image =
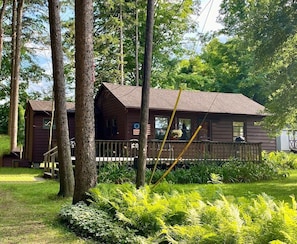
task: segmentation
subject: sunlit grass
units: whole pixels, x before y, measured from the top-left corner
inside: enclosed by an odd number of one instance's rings
[[[43,172],[42,171],[42,170],[30,168],[8,168],[2,167],[4,168],[0,168],[0,182],[28,182],[41,181],[42,179],[41,177]]]
[[[48,180],[36,181],[35,177],[39,177],[43,172],[37,169],[19,168],[0,168],[0,208],[4,211],[1,211],[0,226],[0,239],[1,244],[16,243],[88,243],[77,237],[57,221],[58,214],[63,205],[70,204],[72,199],[68,198],[67,199],[58,197],[59,185],[58,181],[54,180]]]

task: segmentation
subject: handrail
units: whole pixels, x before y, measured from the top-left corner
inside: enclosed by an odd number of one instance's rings
[[[57,151],[58,150],[58,146],[56,146],[54,147],[48,151],[43,154],[43,156],[47,156],[45,155],[52,153],[50,152]]]
[[[220,142],[214,141],[193,141],[186,152],[178,160],[177,164],[186,165],[203,161],[207,161],[226,162],[232,159],[235,159],[244,162],[262,162],[261,154],[262,152],[261,143]],[[96,140],[96,158],[97,166],[100,167],[107,163],[114,162],[132,166],[136,166],[138,155],[139,145],[137,140]],[[187,143],[187,141],[181,140],[170,140],[166,142],[160,156],[160,163],[162,166],[169,167],[172,163],[176,161],[176,157],[180,154]],[[58,153],[58,147],[55,147],[43,154],[45,170],[54,177],[54,173],[58,171],[56,157]],[[160,151],[162,141],[158,140],[148,140],[147,147],[147,166],[152,168],[157,159],[157,156]],[[71,150],[71,156],[73,161],[75,161],[75,145]]]
[[[58,147],[56,146],[54,147],[45,153],[43,154],[44,158],[44,172],[50,173],[48,174],[53,178],[55,177],[55,173],[56,167],[55,162],[56,164],[56,156],[58,153]]]

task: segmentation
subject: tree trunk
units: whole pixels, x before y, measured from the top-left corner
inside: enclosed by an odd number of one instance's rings
[[[146,31],[146,37],[144,63],[144,73],[142,91],[141,111],[140,126],[139,152],[139,158],[137,170],[136,185],[137,188],[144,186],[145,182],[145,173],[147,154],[147,128],[149,113],[149,94],[151,73],[152,57],[153,34],[154,16],[154,0],[147,0],[147,8]]]
[[[138,8],[138,4],[137,0],[135,0],[135,78],[136,86],[139,86],[139,61],[138,57],[139,53],[139,27]]]
[[[64,74],[63,53],[62,46],[61,33],[60,10],[59,0],[49,0],[49,10],[50,32],[51,41],[52,57],[53,72],[54,84],[54,91],[56,122],[57,141],[59,162],[59,169],[60,189],[58,195],[66,197],[72,197],[74,190],[74,177],[72,165],[69,135],[66,101],[65,83]]]
[[[18,121],[18,111],[19,89],[20,63],[21,36],[22,34],[22,24],[23,6],[24,0],[13,1],[13,7],[12,40],[12,71],[11,82],[10,105],[10,112],[9,133],[11,142],[10,147],[11,151],[15,151],[17,148],[17,143]],[[16,16],[14,15],[16,10]]]
[[[3,0],[2,7],[0,11],[0,71],[1,69],[2,60],[3,44],[3,37],[4,33],[3,26],[3,20],[5,12],[5,11],[7,0]]]
[[[120,21],[120,67],[121,85],[124,85],[124,49],[123,44],[124,40],[123,33],[123,29],[124,21],[123,23],[123,18],[122,1],[120,4],[120,17],[119,15]]]
[[[76,136],[76,154],[75,177],[75,187],[73,199],[74,204],[80,201],[86,201],[88,197],[87,193],[89,189],[96,186],[97,182],[97,178],[95,150],[95,137],[94,114],[94,82],[93,49],[93,0],[75,0],[75,43],[76,51],[75,55],[76,71],[76,86],[75,90],[76,102],[76,107],[75,124],[76,128],[75,132]]]

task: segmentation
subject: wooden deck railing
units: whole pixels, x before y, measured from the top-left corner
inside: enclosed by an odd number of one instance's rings
[[[182,163],[186,162],[189,163],[205,160],[214,161],[226,161],[232,159],[237,159],[244,162],[248,161],[255,162],[261,162],[261,143],[231,143],[207,141],[196,141],[192,143],[179,161]],[[122,163],[133,164],[134,158],[138,156],[138,151],[139,145],[137,141],[118,141],[100,140],[96,142],[96,150],[97,160],[100,164],[113,161]],[[167,141],[164,146],[161,154],[159,160],[160,163],[171,163],[178,157],[187,143],[186,141],[181,141],[173,140],[171,141]],[[147,164],[149,165],[154,164],[156,160],[161,147],[162,142],[157,140],[149,140],[147,148]]]
[[[43,154],[44,158],[44,175],[51,176],[49,177],[53,177],[56,175],[58,167],[57,169],[57,167],[58,161],[57,163],[58,147],[56,146],[47,152]]]
[[[261,162],[261,155],[262,151],[261,147],[261,143],[234,143],[205,141],[194,141],[189,147],[188,149],[178,161],[179,164],[189,164],[204,161],[219,161],[217,162],[227,161],[232,159],[236,159],[243,162]],[[96,140],[96,160],[99,167],[106,163],[115,162],[129,165],[133,165],[138,156],[139,144],[137,140]],[[167,165],[173,163],[180,154],[186,145],[188,141],[175,140],[170,141],[166,141],[159,159],[159,164]],[[155,164],[161,147],[162,141],[156,140],[149,140],[147,147],[147,163],[148,167]],[[56,165],[57,148],[56,147],[44,154],[44,159],[45,169],[47,172],[54,173]],[[73,161],[75,161],[75,148],[72,147],[71,152]]]

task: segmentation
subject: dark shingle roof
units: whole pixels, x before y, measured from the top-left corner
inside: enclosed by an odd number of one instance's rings
[[[207,92],[188,90],[182,90],[180,98],[176,111],[201,112],[219,113],[228,114],[257,115],[264,115],[264,106],[241,94],[229,93]],[[142,87],[132,86],[126,86],[108,83],[102,83],[126,108],[140,108],[141,102]],[[168,110],[173,110],[179,91],[175,90],[160,89],[150,88],[149,109]]]
[[[29,103],[32,108],[33,111],[42,111],[51,112],[52,110],[52,101],[45,101],[33,100],[29,100]],[[67,111],[70,112],[75,112],[75,103],[73,102],[68,102],[66,103]]]

